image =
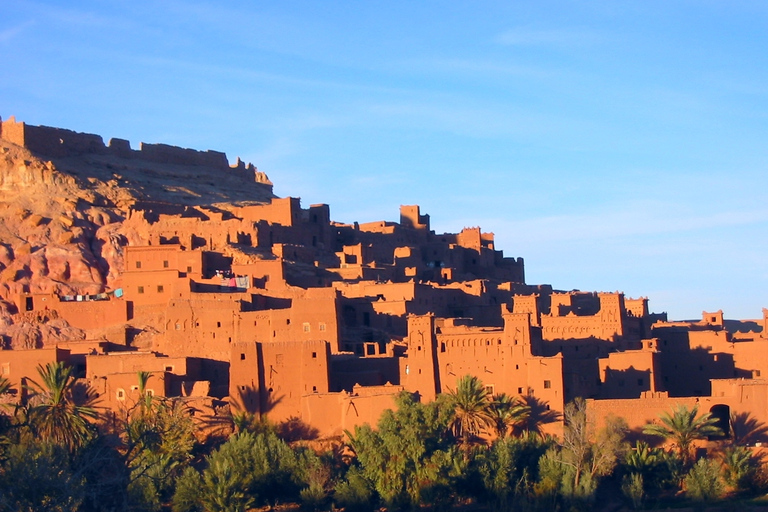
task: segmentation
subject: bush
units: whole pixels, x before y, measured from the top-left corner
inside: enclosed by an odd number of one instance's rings
[[[0,468],[0,510],[7,510],[35,512],[40,511],[63,512],[79,510],[85,494],[85,478],[75,476],[71,469],[68,450],[64,446],[48,443],[29,442],[10,446],[6,453],[6,459]]]
[[[638,509],[641,507],[645,497],[644,486],[644,480],[641,473],[632,473],[634,474],[625,475],[622,481],[622,492],[631,502],[634,509]]]
[[[347,473],[346,478],[338,483],[335,488],[334,497],[334,502],[349,512],[360,512],[367,511],[372,509],[374,494],[372,486],[365,478],[356,466],[352,466]]]
[[[702,458],[696,463],[686,476],[684,480],[687,496],[694,501],[699,502],[710,502],[721,498],[724,494],[725,490],[725,486],[720,476],[721,465],[716,461]]]

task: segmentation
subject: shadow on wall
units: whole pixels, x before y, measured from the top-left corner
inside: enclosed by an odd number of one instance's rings
[[[548,403],[532,395],[526,395],[522,397],[524,404],[530,407],[530,412],[524,428],[531,432],[542,434],[544,425],[555,423],[562,421],[563,417],[561,413],[556,411],[551,410]]]
[[[749,446],[754,446],[763,443],[768,443],[768,425],[757,420],[748,412],[733,412],[730,417],[731,430],[734,443],[738,445]]]
[[[290,443],[298,441],[309,441],[318,439],[319,435],[319,430],[309,425],[296,416],[292,416],[277,425],[277,435],[285,441]]]

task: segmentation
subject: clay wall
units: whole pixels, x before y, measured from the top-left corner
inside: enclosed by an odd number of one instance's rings
[[[600,398],[639,398],[643,392],[654,392],[658,390],[663,390],[663,379],[660,379],[658,365],[656,358],[655,346],[656,340],[644,340],[644,349],[632,351],[615,352],[599,360]]]
[[[238,294],[192,294],[191,298],[170,300],[165,311],[165,335],[157,344],[158,350],[173,357],[189,356],[210,359],[217,361],[228,362],[230,354],[230,343],[236,341],[236,318],[240,311],[240,303],[232,296]],[[203,375],[204,380],[215,380],[211,375]]]
[[[89,384],[99,395],[98,406],[110,409],[120,414],[124,414],[136,407],[140,396],[138,382],[138,376],[136,372],[124,373],[114,372],[102,377],[89,380]],[[159,398],[168,396],[168,376],[163,372],[151,372],[145,388],[146,393]]]
[[[420,207],[417,205],[400,205],[400,224],[404,227],[417,230],[430,231],[430,217],[428,214],[420,215]]]
[[[30,393],[24,386],[29,383],[28,378],[40,383],[40,377],[38,371],[38,365],[44,366],[50,363],[62,361],[68,362],[70,357],[69,351],[57,348],[44,348],[42,349],[16,350],[0,350],[0,375],[10,381],[12,392],[11,396],[15,397],[15,401],[24,401]]]
[[[350,393],[345,392],[322,394],[313,394],[302,397],[302,416],[305,420],[318,429],[321,434],[326,436],[341,435],[345,430],[354,431],[354,427],[366,424],[375,426],[383,412],[387,409],[395,409],[394,397],[403,389],[401,386],[386,385],[382,386],[357,387]]]
[[[171,298],[182,296],[188,296],[191,287],[189,278],[180,278],[178,270],[167,270],[163,271],[137,271],[124,273],[121,278],[121,285],[124,291],[125,299],[132,302],[135,306],[156,306],[165,305]]]
[[[127,322],[128,311],[127,302],[122,299],[104,296],[103,300],[91,300],[93,296],[80,296],[81,300],[76,300],[77,296],[73,296],[74,300],[63,300],[54,293],[37,294],[24,293],[17,295],[16,302],[17,307],[20,312],[31,311],[56,311],[59,317],[67,321],[71,326],[81,329],[98,329]]]
[[[281,259],[258,260],[247,263],[230,265],[232,272],[237,275],[249,275],[252,279],[253,287],[266,290],[279,290],[285,287],[283,263]]]
[[[328,393],[330,383],[329,368],[330,348],[327,342],[319,341],[302,341],[300,342],[277,342],[265,343],[249,342],[233,343],[232,348],[230,371],[230,395],[237,398],[238,404],[254,412],[265,414],[274,422],[284,421],[292,417],[302,418],[302,397],[314,393],[321,394]],[[259,406],[257,410],[249,409],[258,401]]]
[[[67,302],[61,301],[54,305],[61,318],[62,317],[72,326],[83,330],[98,329],[119,324],[124,324],[128,319],[128,304],[126,300],[112,297],[108,300],[98,301],[76,302],[77,301]]]
[[[131,373],[135,374],[140,371],[167,373],[179,376],[185,376],[192,380],[199,378],[199,365],[190,362],[188,357],[165,357],[152,352],[111,352],[107,354],[86,355],[86,378],[91,379],[108,376],[113,373]]]
[[[631,429],[638,431],[648,423],[659,423],[661,414],[672,412],[678,405],[685,405],[689,410],[698,405],[698,415],[711,412],[714,406],[727,406],[731,417],[741,422],[754,421],[758,426],[768,424],[768,380],[725,379],[727,380],[712,380],[712,396],[669,397],[665,392],[644,393],[642,397],[635,399],[587,400],[588,417],[599,427],[603,426],[607,417],[612,415],[624,418]]]

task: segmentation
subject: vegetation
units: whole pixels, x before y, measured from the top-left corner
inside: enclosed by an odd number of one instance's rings
[[[328,453],[314,453],[299,438],[310,432],[293,418],[290,425],[273,425],[254,415],[240,412],[232,416],[232,435],[215,445],[202,447],[194,437],[195,422],[182,402],[152,396],[147,390],[152,374],[137,374],[138,390],[119,418],[104,422],[90,405],[87,389],[80,389],[69,368],[58,363],[39,368],[39,379],[30,385],[34,397],[26,406],[0,408],[0,493],[0,510],[42,511],[241,511],[286,503],[299,504],[305,510],[343,509],[347,511],[449,509],[458,504],[474,503],[490,511],[525,510],[590,510],[605,488],[608,496],[624,496],[626,506],[636,508],[665,506],[676,500],[705,504],[727,496],[764,494],[767,479],[760,461],[741,443],[745,437],[718,441],[719,449],[699,461],[693,460],[693,443],[715,432],[708,416],[681,406],[661,415],[659,422],[645,427],[649,440],[662,436],[669,441],[667,449],[639,441],[629,446],[625,421],[609,417],[599,429],[589,419],[585,401],[578,399],[567,405],[563,413],[563,432],[559,438],[540,435],[541,421],[550,422],[556,416],[534,413],[531,404],[543,405],[530,397],[491,396],[480,380],[469,376],[461,378],[455,391],[424,404],[405,391],[396,397],[394,409],[383,413],[375,428],[364,424],[347,433],[347,446]],[[0,378],[0,395],[8,392],[11,384]],[[748,422],[755,432],[765,428],[753,420]]]
[[[722,436],[722,431],[716,426],[717,420],[708,413],[698,417],[698,406],[694,406],[690,411],[685,405],[680,405],[671,412],[662,413],[660,419],[662,424],[649,424],[643,429],[644,434],[662,437],[673,441],[676,448],[679,459],[686,465],[692,462],[691,446],[694,441],[700,439],[704,439],[710,436]]]

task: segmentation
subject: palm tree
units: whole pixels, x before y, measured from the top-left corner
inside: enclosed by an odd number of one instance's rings
[[[691,461],[691,446],[694,440],[722,434],[721,429],[716,426],[718,420],[707,413],[697,418],[698,410],[698,404],[690,410],[686,405],[680,404],[671,413],[665,412],[660,416],[661,424],[647,424],[643,430],[645,434],[671,439],[676,447],[678,455],[681,461],[686,464]]]
[[[517,399],[502,393],[494,397],[491,403],[489,412],[492,420],[492,424],[499,438],[504,438],[511,433],[527,420],[530,414],[531,408]]]
[[[492,401],[489,392],[477,377],[470,375],[466,375],[459,380],[455,391],[450,389],[449,393],[454,407],[454,418],[451,424],[451,429],[455,437],[461,440],[462,445],[468,446],[471,438],[493,424],[490,409]]]
[[[88,405],[78,405],[73,398],[76,381],[72,373],[72,368],[61,362],[52,362],[45,366],[39,365],[37,369],[41,380],[42,385],[29,378],[31,385],[26,387],[32,392],[32,401],[37,403],[29,408],[28,416],[30,425],[34,431],[43,438],[67,446],[70,450],[74,450],[90,438],[92,434],[92,425],[89,420],[97,419],[98,413]]]

